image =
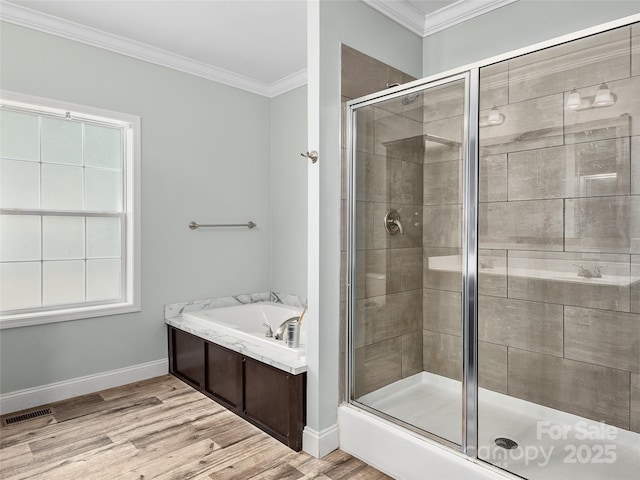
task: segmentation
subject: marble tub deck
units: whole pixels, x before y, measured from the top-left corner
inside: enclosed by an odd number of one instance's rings
[[[285,357],[272,350],[274,346],[240,339],[218,329],[214,323],[193,320],[182,314],[209,309],[262,302],[267,301],[290,306],[300,307],[306,305],[306,300],[295,296],[278,294],[271,292],[263,293],[194,301],[165,305],[165,323],[171,326],[246,356],[294,375],[307,372],[306,345],[302,345],[297,349],[300,354]]]

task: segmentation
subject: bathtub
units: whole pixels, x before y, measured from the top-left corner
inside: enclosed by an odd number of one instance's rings
[[[265,337],[266,328],[262,323],[267,323],[275,333],[281,323],[292,317],[297,317],[302,313],[302,308],[269,302],[255,303],[187,312],[175,318],[168,318],[164,321],[169,325],[209,341],[246,355],[257,360],[289,372],[295,375],[306,371],[306,330],[304,321],[301,325],[300,344],[299,348],[290,348],[281,340]]]

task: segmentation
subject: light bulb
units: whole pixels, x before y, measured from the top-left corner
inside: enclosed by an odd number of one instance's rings
[[[580,93],[574,88],[571,92],[568,97],[566,106],[571,109],[577,109],[582,106],[582,101]]]
[[[491,110],[488,116],[488,123],[494,125],[502,123],[502,117],[499,111],[495,105]]]
[[[610,90],[608,86],[604,82],[598,89],[596,93],[594,101],[594,105],[602,106],[603,105],[608,105],[612,103],[612,98]]]

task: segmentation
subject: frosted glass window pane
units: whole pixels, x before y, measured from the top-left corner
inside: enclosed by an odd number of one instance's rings
[[[116,218],[93,218],[89,217],[87,220],[87,258],[121,257],[121,242],[120,219]]]
[[[82,124],[74,121],[42,117],[42,162],[76,165],[82,165]]]
[[[34,115],[3,110],[0,113],[0,156],[4,158],[34,161],[39,161],[39,125],[38,116]]]
[[[46,260],[63,259],[84,259],[84,217],[56,216],[45,216],[43,219],[43,257]]]
[[[85,285],[84,274],[84,260],[71,261],[43,262],[43,305],[65,304],[83,302]]]
[[[122,211],[122,173],[114,171],[90,169],[88,167],[85,171],[85,209],[95,211]]]
[[[41,264],[38,262],[26,262],[24,263],[5,263],[0,265],[0,309],[7,310],[36,307],[41,306]]]
[[[42,164],[42,208],[47,209],[78,210],[82,209],[82,167],[76,167],[47,164]]]
[[[114,260],[109,259],[105,260],[87,260],[87,292],[86,297],[87,301],[115,299],[120,298],[121,294],[120,291],[121,275],[120,268],[121,264],[120,260]]]
[[[122,131],[119,129],[86,124],[85,129],[85,166],[119,169],[118,170],[122,168]]]
[[[39,209],[40,175],[40,167],[38,163],[20,161],[0,160],[0,203],[3,208],[14,208],[35,209]]]
[[[0,218],[0,261],[7,261],[41,260],[41,218],[37,216],[7,215],[2,215]]]

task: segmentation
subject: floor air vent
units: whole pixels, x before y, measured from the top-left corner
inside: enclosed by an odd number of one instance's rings
[[[5,425],[8,425],[20,422],[39,417],[52,414],[51,408],[47,408],[19,415],[13,417],[9,417],[4,420]]]

